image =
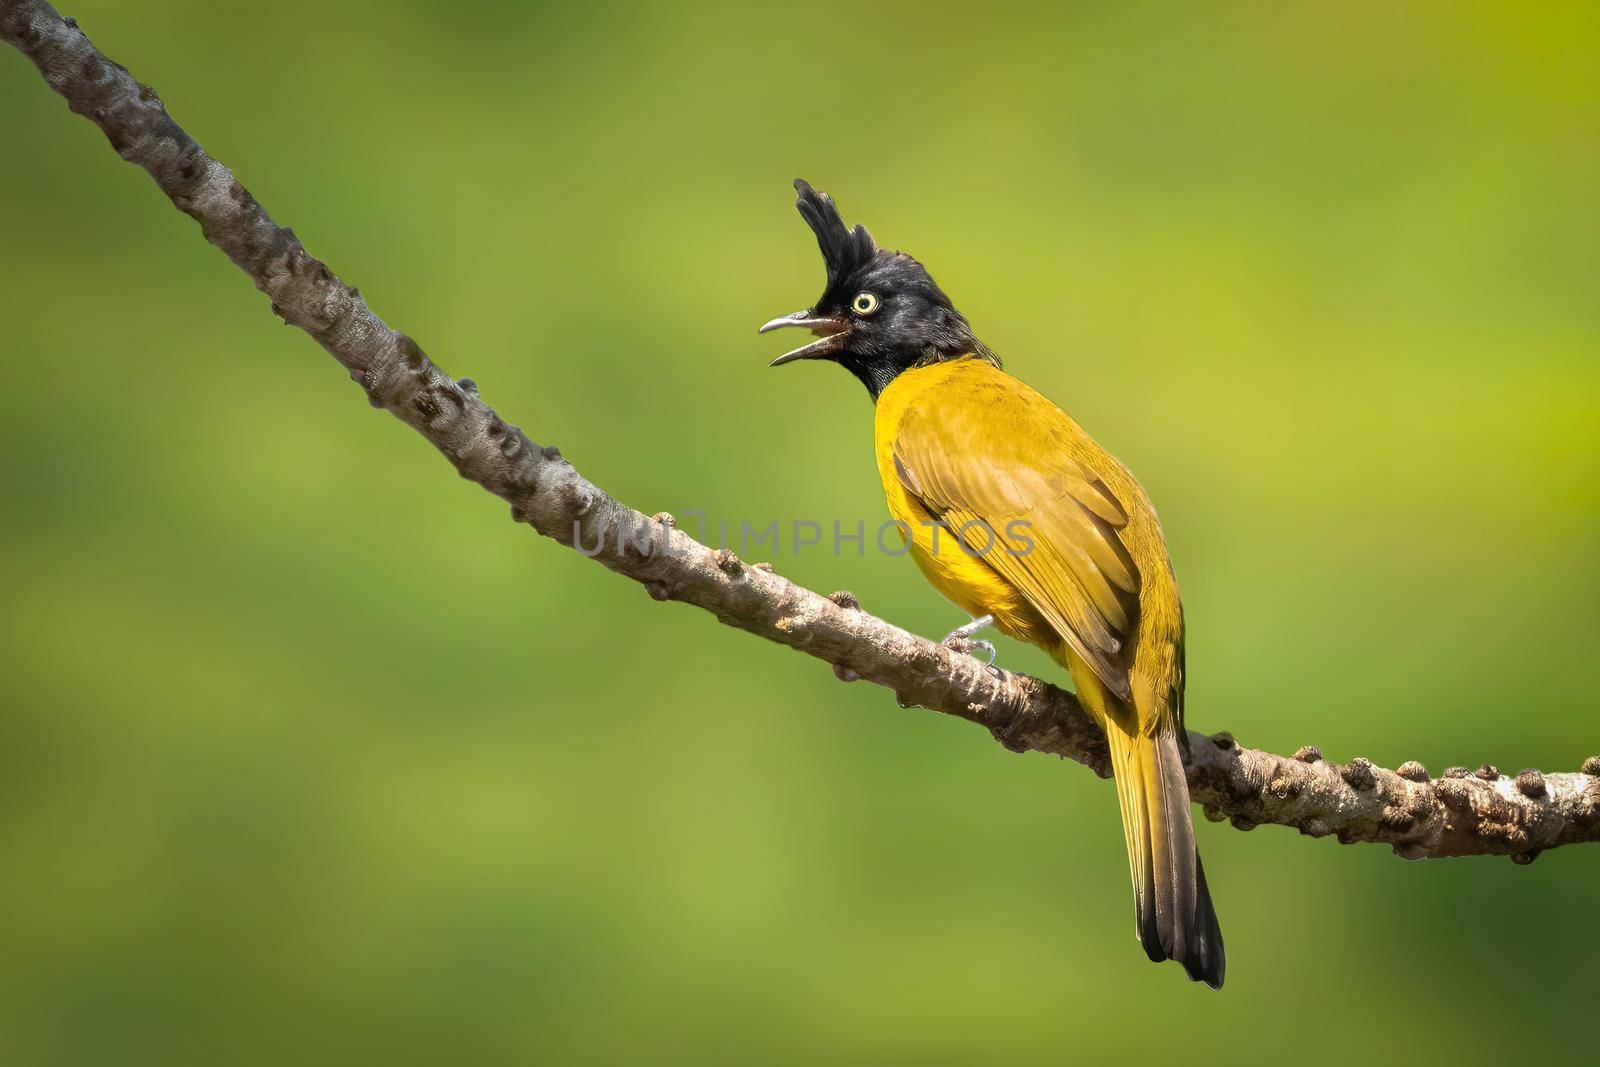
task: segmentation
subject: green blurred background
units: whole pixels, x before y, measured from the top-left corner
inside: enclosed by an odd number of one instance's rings
[[[1561,849],[1524,870],[1500,859],[1405,865],[1383,850],[1201,823],[1201,842],[1229,941],[1229,987],[1213,996],[1137,950],[1112,790],[1078,766],[1009,754],[969,724],[896,708],[890,695],[645,593],[523,528],[364,397],[308,338],[282,328],[247,282],[16,53],[0,52],[0,347],[1,582],[0,1060],[18,1064],[1172,1061],[1346,1063],[1354,1047],[1419,1063],[1591,1051],[1600,848]],[[782,344],[753,328],[819,293],[822,267],[788,184],[805,175],[887,243],[920,256],[1013,371],[1063,404],[1140,475],[1161,509],[1191,624],[1190,724],[1284,752],[1314,742],[1332,757],[1571,770],[1600,747],[1593,692],[1600,566],[1598,30],[1594,5],[983,4],[579,5],[79,0],[68,12],[392,323],[599,483],[634,506],[751,519],[882,519],[866,399],[848,375],[820,366],[764,371]],[[774,562],[813,589],[852,588],[874,612],[929,635],[959,622],[905,560],[812,551]],[[1004,663],[1048,673],[1041,656],[1004,642]]]

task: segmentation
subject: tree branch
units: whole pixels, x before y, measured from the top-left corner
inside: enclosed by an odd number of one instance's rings
[[[922,639],[862,611],[848,592],[821,596],[780,577],[766,564],[747,565],[726,549],[711,550],[674,527],[669,515],[649,518],[614,499],[581,476],[553,447],[540,447],[492,411],[468,379],[455,380],[435,366],[413,339],[390,328],[288,229],[279,227],[224,165],[211,157],[173,121],[155,93],[97,51],[80,29],[42,0],[0,0],[0,36],[28,56],[72,110],[97,124],[123,159],[144,168],[179,209],[271,299],[274,312],[318,341],[349,373],[371,400],[426,437],[464,477],[510,503],[512,518],[642,584],[656,600],[677,600],[709,611],[724,623],[825,660],[842,680],[864,679],[892,690],[900,700],[986,726],[1007,748],[1066,756],[1109,776],[1104,737],[1072,695],[1038,679],[988,668],[962,652]],[[1436,782],[1415,762],[1390,772],[1359,758],[1347,764],[1328,763],[1311,747],[1286,758],[1190,732],[1187,764],[1191,795],[1214,821],[1228,820],[1241,829],[1274,823],[1346,842],[1379,842],[1408,858],[1503,854],[1526,863],[1545,848],[1600,840],[1600,755],[1586,760],[1581,773],[1543,775],[1529,769],[1512,780],[1488,765],[1475,772],[1451,768]]]

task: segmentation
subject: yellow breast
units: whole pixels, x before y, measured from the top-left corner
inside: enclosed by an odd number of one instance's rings
[[[1052,649],[1057,641],[1045,622],[1018,591],[982,559],[965,551],[952,531],[939,527],[930,513],[907,491],[895,469],[894,444],[900,423],[908,411],[924,403],[961,403],[961,375],[967,361],[953,361],[907,371],[896,377],[877,399],[874,429],[876,459],[891,518],[900,525],[913,559],[931,585],[969,616],[994,615],[997,628],[1011,636]]]

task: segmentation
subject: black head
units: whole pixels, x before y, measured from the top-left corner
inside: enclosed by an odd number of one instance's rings
[[[918,261],[903,253],[880,249],[863,225],[847,228],[831,198],[796,179],[797,207],[816,235],[826,268],[826,289],[812,308],[767,322],[760,333],[785,327],[806,327],[820,339],[773,359],[772,366],[802,359],[828,359],[840,363],[863,382],[874,399],[900,373],[912,367],[971,354],[995,358],[974,336],[967,322]]]

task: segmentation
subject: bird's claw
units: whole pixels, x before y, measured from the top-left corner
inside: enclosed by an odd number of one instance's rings
[[[987,653],[986,666],[993,667],[997,656],[997,650],[991,642],[973,639],[973,635],[993,624],[993,615],[985,615],[974,619],[946,635],[942,643],[955,651],[971,654],[981,651]]]
[[[985,666],[992,667],[997,657],[997,650],[993,643],[981,640],[969,640],[968,652],[976,657],[976,653],[980,651],[987,653],[987,658],[984,662]]]

